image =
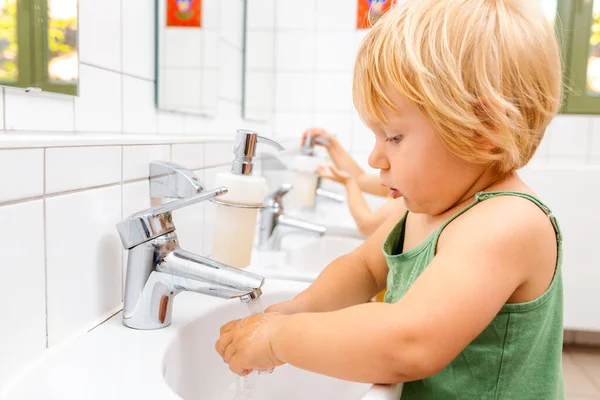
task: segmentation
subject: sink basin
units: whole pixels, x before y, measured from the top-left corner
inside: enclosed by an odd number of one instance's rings
[[[233,319],[249,316],[246,306],[236,301],[230,301],[206,314],[180,329],[176,337],[168,347],[163,360],[163,376],[169,387],[183,400],[233,400],[235,395],[235,380],[239,379],[228,368],[214,349],[214,345],[219,335],[220,326]],[[253,399],[268,400],[294,400],[363,399],[398,400],[400,385],[372,385],[349,382],[312,373],[287,365],[275,369],[271,375],[258,375],[252,396]],[[265,307],[274,303],[290,299],[308,286],[304,283],[296,282],[286,282],[272,289],[266,284],[262,300]]]
[[[301,270],[316,276],[329,264],[337,258],[352,251],[362,244],[363,240],[353,238],[343,237],[325,236],[321,238],[316,238],[297,235],[289,235],[282,240],[282,247],[285,252],[285,260],[288,265],[295,269]]]
[[[251,264],[249,270],[256,273],[269,278],[292,280],[304,282],[313,282],[324,269],[328,265],[338,257],[350,252],[363,243],[363,240],[350,237],[326,236],[321,238],[311,237],[301,234],[289,234],[282,239],[281,247],[283,251],[273,252],[254,251]]]

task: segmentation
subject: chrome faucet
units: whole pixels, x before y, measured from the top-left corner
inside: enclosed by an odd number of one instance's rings
[[[184,250],[179,247],[178,240],[172,218],[172,211],[225,194],[227,189],[222,187],[209,191],[203,192],[135,213],[117,225],[123,246],[128,252],[127,272],[123,316],[123,322],[127,327],[145,330],[162,328],[170,325],[174,298],[181,291],[191,291],[225,299],[238,298],[244,303],[260,296],[264,277],[241,270]],[[172,169],[173,174],[179,174],[176,169]],[[187,173],[194,175],[189,171],[181,169]]]
[[[327,229],[323,226],[304,221],[286,216],[283,208],[282,199],[292,188],[292,184],[284,184],[277,190],[266,198],[264,206],[260,212],[260,227],[258,249],[265,251],[273,250],[278,252],[281,248],[281,239],[287,233],[295,231],[305,232],[317,236],[324,236]]]

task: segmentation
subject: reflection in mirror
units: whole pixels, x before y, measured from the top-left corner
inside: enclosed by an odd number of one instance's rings
[[[209,116],[216,116],[218,99],[218,59],[217,47],[218,37],[218,0],[157,0],[157,49],[156,53],[157,61],[156,77],[157,81],[156,97],[157,107],[163,110]]]
[[[40,89],[46,91],[76,95],[78,91],[79,66],[77,45],[78,31],[78,7],[77,0],[0,0],[0,84],[15,87]]]
[[[243,90],[243,118],[253,121],[269,121],[274,113],[274,72],[275,68],[274,61],[274,2],[266,2],[262,0],[246,0],[245,8],[246,12],[244,41]]]

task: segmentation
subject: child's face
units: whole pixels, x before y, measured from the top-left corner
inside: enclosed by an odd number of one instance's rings
[[[385,186],[390,187],[392,196],[402,195],[407,207],[411,212],[435,215],[442,213],[461,200],[486,170],[486,166],[477,165],[461,160],[447,149],[443,142],[435,133],[431,124],[423,113],[403,98],[395,99],[399,113],[386,113],[387,125],[372,121],[366,121],[376,137],[375,146],[369,157],[369,166],[381,170],[380,175],[381,183]]]

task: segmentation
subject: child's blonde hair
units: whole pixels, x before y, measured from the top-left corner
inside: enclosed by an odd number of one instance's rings
[[[479,164],[494,163],[502,173],[517,169],[528,163],[535,152],[548,125],[559,107],[561,99],[561,65],[558,45],[553,29],[534,0],[409,0],[395,6],[373,26],[361,45],[356,61],[353,94],[356,107],[362,115],[385,124],[384,110],[398,111],[392,99],[394,94],[400,94],[424,113],[450,151],[462,159]]]

